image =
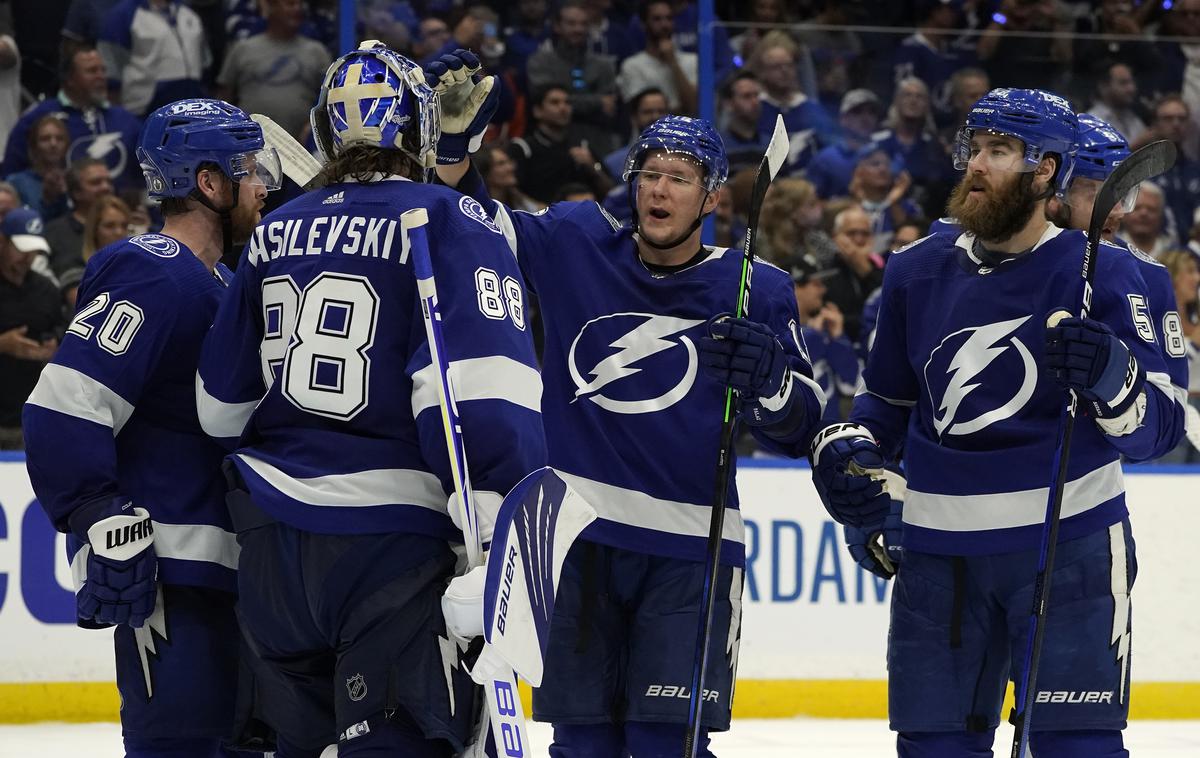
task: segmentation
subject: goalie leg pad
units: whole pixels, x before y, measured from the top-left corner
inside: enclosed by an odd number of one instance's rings
[[[1129,758],[1130,752],[1124,748],[1121,730],[1093,730],[1040,732],[1036,730],[1036,719],[1030,737],[1030,748],[1034,758]]]

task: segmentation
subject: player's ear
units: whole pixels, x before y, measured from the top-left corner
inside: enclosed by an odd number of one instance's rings
[[[197,189],[207,198],[211,201],[216,202],[220,201],[225,191],[225,186],[229,183],[224,174],[217,168],[203,168],[197,171],[195,181]]]
[[[709,214],[715,210],[719,203],[721,195],[725,188],[722,186],[707,194],[707,195],[702,208],[702,214]]]
[[[1061,159],[1056,155],[1050,154],[1041,159],[1034,171],[1034,179],[1040,184],[1045,187],[1050,187]]]

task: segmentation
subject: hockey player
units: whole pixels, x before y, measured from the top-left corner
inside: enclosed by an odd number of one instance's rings
[[[1046,317],[1059,310],[1079,313],[1084,235],[1046,222],[1045,200],[1066,191],[1075,168],[1076,119],[1064,100],[1041,91],[999,89],[977,102],[961,132],[954,161],[965,173],[948,207],[964,230],[961,235],[935,234],[892,256],[886,272],[875,340],[849,425],[824,429],[814,440],[814,478],[827,507],[837,520],[856,525],[878,520],[887,498],[864,469],[876,469],[903,445],[908,486],[903,512],[903,554],[893,598],[888,657],[890,720],[901,757],[989,756],[1007,679],[1019,677],[1065,388],[1078,393],[1086,413],[1077,423],[1068,468],[1061,531],[1032,721],[1033,755],[1067,758],[1128,756],[1122,744],[1129,694],[1129,592],[1136,574],[1119,458],[1147,460],[1170,450],[1182,435],[1184,410],[1170,389],[1161,352],[1130,304],[1149,295],[1135,258],[1112,246],[1099,247],[1091,318],[1070,317],[1049,328]]]
[[[469,117],[481,100],[451,90],[472,85],[462,77],[443,97],[443,103],[465,103],[467,113],[446,111],[446,123],[457,124],[439,148],[439,177],[484,202],[503,232],[540,304],[545,336],[542,407],[551,465],[600,515],[567,555],[557,598],[541,687],[534,692],[533,718],[554,723],[552,755],[574,758],[671,755],[682,745],[704,573],[705,545],[713,497],[725,385],[741,393],[740,417],[766,449],[789,456],[801,454],[823,409],[798,332],[799,315],[790,275],[762,261],[754,262],[747,320],[722,316],[736,305],[742,252],[700,245],[700,223],[716,207],[728,166],[720,137],[707,121],[670,115],[651,124],[629,149],[624,172],[633,203],[633,227],[620,225],[593,202],[562,202],[538,214],[513,211],[487,198],[477,173],[462,161],[469,138],[487,125]],[[731,479],[704,700],[702,755],[709,755],[707,731],[728,729],[738,648],[744,552],[743,525]]]
[[[194,99],[163,106],[148,117],[137,153],[151,197],[161,201],[165,223],[161,234],[142,234],[100,250],[89,261],[78,295],[80,306],[53,361],[45,368],[23,412],[28,471],[37,497],[57,529],[67,533],[80,625],[91,629],[114,625],[117,681],[126,754],[131,757],[209,758],[224,754],[218,744],[232,729],[238,641],[234,602],[237,545],[225,510],[220,448],[205,436],[197,420],[193,385],[200,346],[232,274],[218,263],[230,239],[247,240],[269,190],[279,187],[279,162],[273,150],[265,149],[261,129],[240,110],[219,100]]]
[[[447,188],[423,183],[440,133],[437,100],[415,63],[372,40],[334,62],[326,74],[311,124],[326,163],[326,186],[283,205],[260,223],[243,254],[234,283],[205,343],[196,388],[202,425],[229,447],[230,507],[239,541],[239,615],[254,671],[252,717],[275,731],[279,758],[314,758],[339,738],[339,756],[446,756],[462,749],[473,719],[474,686],[458,663],[458,647],[448,639],[438,602],[457,563],[449,541],[462,539],[448,508],[451,479],[436,388],[402,211],[425,207],[448,352],[484,540],[502,496],[527,473],[545,464],[545,443],[538,406],[541,384],[524,310],[522,278],[502,233],[477,203]]]

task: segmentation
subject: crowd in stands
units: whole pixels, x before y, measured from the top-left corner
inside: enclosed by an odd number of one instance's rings
[[[756,252],[793,273],[806,337],[834,419],[848,408],[871,337],[873,302],[889,252],[924,235],[958,179],[948,155],[967,110],[993,86],[1050,88],[1117,127],[1135,147],[1163,138],[1176,143],[1182,156],[1173,170],[1141,192],[1119,233],[1171,270],[1194,370],[1200,368],[1196,267],[1200,249],[1200,0],[1161,2],[1110,0],[718,0],[713,36],[716,119],[731,161],[731,177],[712,224],[713,242],[736,246],[744,236],[753,174],[778,115],[790,136],[787,166],[764,204]],[[0,446],[19,446],[19,406],[32,385],[26,369],[49,358],[73,310],[73,290],[91,253],[114,239],[156,228],[157,212],[147,204],[135,153],[141,119],[156,107],[183,97],[211,95],[275,119],[302,142],[309,142],[308,114],[328,65],[338,52],[336,0],[0,0],[0,216],[18,215],[0,228]],[[684,0],[357,0],[356,35],[381,40],[421,63],[459,47],[472,48],[502,81],[501,111],[475,161],[493,196],[514,208],[532,211],[561,200],[596,199],[618,220],[631,218],[623,156],[640,130],[666,113],[697,114],[701,97],[697,3]],[[1169,460],[1190,463],[1200,457],[1185,444]],[[31,313],[43,318],[53,298],[55,322],[35,325]],[[1200,395],[1200,370],[1192,371],[1193,400]]]

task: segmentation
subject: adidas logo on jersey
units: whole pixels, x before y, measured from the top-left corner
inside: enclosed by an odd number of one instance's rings
[[[323,201],[322,200],[322,204],[327,204],[325,205],[342,203],[344,200],[344,191],[339,191],[332,195]]]

